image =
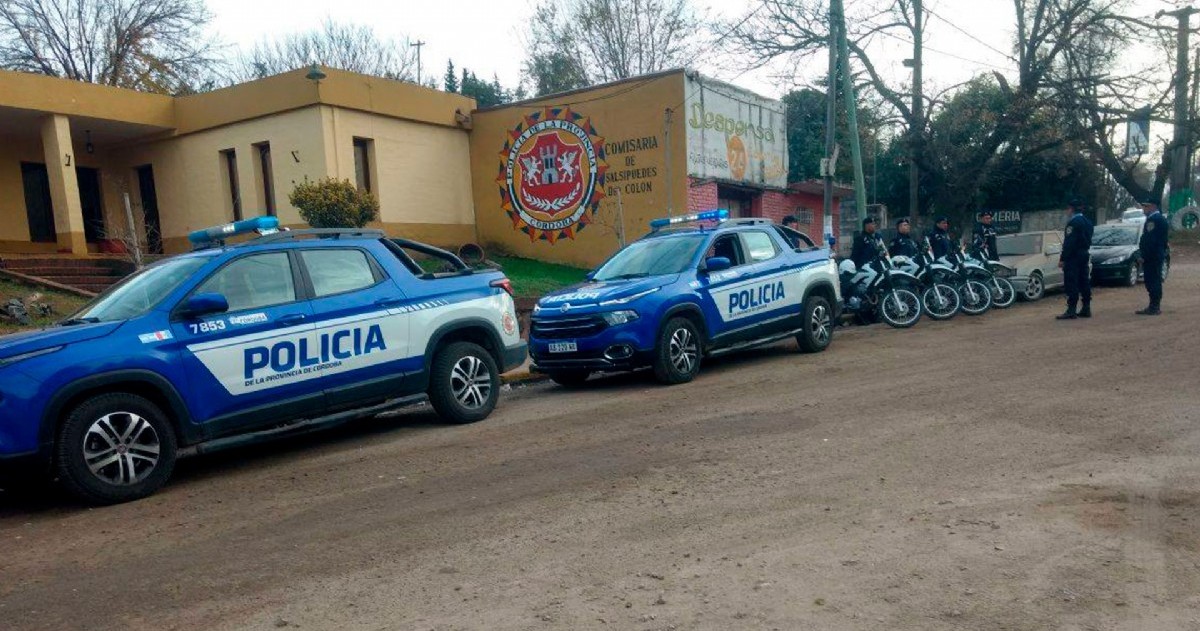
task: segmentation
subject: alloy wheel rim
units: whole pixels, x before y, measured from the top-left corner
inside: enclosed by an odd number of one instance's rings
[[[1026,298],[1034,299],[1040,296],[1042,283],[1041,279],[1036,275],[1030,277],[1027,285],[1026,294]]]
[[[477,409],[484,406],[491,394],[492,386],[490,372],[483,360],[473,355],[469,355],[460,359],[453,367],[451,377],[451,387],[456,400],[465,407],[471,409]]]
[[[154,471],[159,460],[161,447],[158,435],[152,424],[138,414],[130,412],[115,412],[103,416],[93,422],[85,433],[82,448],[84,462],[95,477],[109,484],[120,486],[129,486],[142,481]]]
[[[818,305],[813,311],[810,324],[813,337],[819,344],[824,344],[828,341],[830,336],[829,332],[830,320],[828,309],[823,305]]]
[[[670,340],[670,360],[676,369],[684,373],[690,373],[696,364],[698,351],[693,334],[687,328],[678,328],[672,334]]]

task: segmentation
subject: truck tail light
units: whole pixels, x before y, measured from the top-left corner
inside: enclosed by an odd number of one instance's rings
[[[510,280],[506,278],[491,281],[490,286],[501,288],[511,296],[514,296],[514,292],[512,284]]]

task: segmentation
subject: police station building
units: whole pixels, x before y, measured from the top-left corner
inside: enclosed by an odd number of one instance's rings
[[[783,104],[682,69],[482,110],[469,98],[396,81],[322,68],[318,74],[304,69],[203,94],[172,97],[0,70],[0,256],[100,256],[122,252],[130,231],[125,218],[131,215],[139,242],[164,253],[183,251],[190,231],[246,217],[273,214],[289,227],[303,224],[287,197],[296,183],[328,177],[348,179],[378,195],[382,209],[378,227],[391,234],[450,247],[472,242],[515,255],[591,267],[646,231],[651,218],[726,207],[734,217],[798,218],[814,240],[837,228],[837,216],[823,217],[819,182],[789,183],[785,117]]]

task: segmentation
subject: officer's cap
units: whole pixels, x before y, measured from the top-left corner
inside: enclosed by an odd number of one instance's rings
[[[863,228],[867,227],[868,225],[872,225],[877,223],[876,218],[872,216],[868,216],[863,220],[862,224]]]
[[[987,209],[980,211],[980,216],[981,218],[986,216],[988,217],[992,217],[994,213],[990,210],[985,210]]]
[[[949,223],[949,218],[946,216],[938,216],[935,220],[935,224],[945,223]]]
[[[1083,200],[1079,198],[1072,198],[1068,204],[1069,207],[1077,209],[1082,209],[1085,205]]]
[[[1151,197],[1145,197],[1139,202],[1141,206],[1158,207],[1158,202]]]
[[[900,218],[896,223],[897,228],[902,225],[909,224],[910,224],[910,222],[908,218]]]

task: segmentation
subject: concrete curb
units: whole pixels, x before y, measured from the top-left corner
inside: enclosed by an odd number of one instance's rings
[[[511,385],[520,384],[527,384],[539,382],[548,379],[546,375],[538,373],[533,373],[526,369],[518,369],[501,375],[501,383]]]
[[[22,273],[4,269],[0,269],[0,278],[7,278],[16,282],[22,283],[71,294],[88,299],[96,297],[96,293],[62,284],[43,278],[27,275]]]

